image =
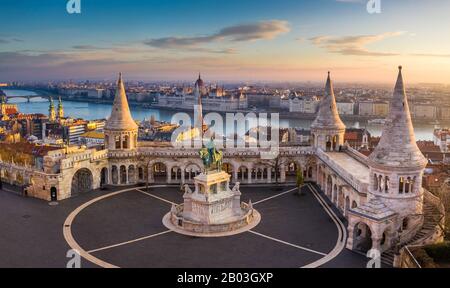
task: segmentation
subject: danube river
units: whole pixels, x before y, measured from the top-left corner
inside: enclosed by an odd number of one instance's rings
[[[74,118],[81,118],[89,120],[108,118],[111,111],[111,104],[104,104],[84,102],[67,101],[63,101],[65,115]],[[48,100],[41,98],[32,98],[29,104],[25,98],[19,98],[15,99],[10,99],[9,103],[17,103],[21,113],[35,113],[48,114]],[[139,120],[148,119],[153,115],[157,120],[170,122],[175,112],[167,110],[153,109],[148,109],[137,106],[130,107],[134,119]],[[432,140],[434,125],[415,124],[415,132],[417,140]],[[357,127],[361,128],[366,127],[373,136],[381,136],[382,125],[368,125],[365,123],[353,121],[345,121],[346,127]],[[289,127],[295,127],[308,129],[312,121],[308,120],[280,119],[280,126],[284,128]],[[34,92],[19,90],[14,90],[2,89],[9,96],[35,95]],[[54,104],[57,108],[57,99]]]

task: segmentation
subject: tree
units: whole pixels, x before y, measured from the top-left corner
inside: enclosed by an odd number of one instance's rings
[[[304,180],[303,173],[301,167],[298,167],[296,173],[296,184],[298,188],[298,194],[301,195],[302,195],[302,188],[304,184]]]

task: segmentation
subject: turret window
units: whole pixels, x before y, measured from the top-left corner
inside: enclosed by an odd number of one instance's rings
[[[121,147],[121,145],[120,136],[115,136],[115,147],[116,149],[120,149]]]
[[[378,177],[377,174],[374,174],[374,177],[373,182],[374,180],[373,185],[374,192],[375,191],[379,190],[378,189],[378,183],[379,185],[378,181]]]
[[[409,193],[411,192],[410,188],[411,190],[411,179],[409,176],[406,180],[405,187],[405,193]]]
[[[404,177],[400,177],[399,180],[399,193],[402,194],[404,193],[404,181],[405,183]]]
[[[380,174],[379,176],[378,179],[379,185],[378,183],[379,188],[379,192],[381,193],[383,189],[383,178]]]
[[[385,180],[384,187],[385,193],[388,193],[389,191],[389,177],[387,176],[386,175]]]

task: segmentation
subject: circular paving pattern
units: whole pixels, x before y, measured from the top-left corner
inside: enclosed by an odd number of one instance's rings
[[[182,192],[177,188],[156,184],[145,191],[145,187],[126,189],[101,196],[85,203],[74,210],[65,221],[63,231],[65,239],[71,248],[78,250],[83,258],[101,267],[172,267],[195,268],[212,267],[235,268],[319,267],[336,257],[345,248],[346,230],[343,224],[313,187],[309,185],[304,186],[302,195],[297,195],[297,189],[285,188],[283,192],[270,187],[261,187],[241,186],[242,201],[247,202],[250,198],[254,206],[262,216],[260,223],[252,229],[239,234],[225,237],[202,238],[176,233],[166,228],[161,220],[173,204],[182,203]]]

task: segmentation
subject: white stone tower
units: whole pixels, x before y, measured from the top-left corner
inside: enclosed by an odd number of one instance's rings
[[[120,72],[117,84],[117,88],[112,110],[111,114],[104,127],[105,135],[105,148],[111,151],[118,150],[134,150],[137,145],[138,127],[131,115],[128,103],[124,85],[122,78],[122,74]]]
[[[338,113],[334,92],[333,86],[330,75],[329,71],[324,94],[319,106],[319,110],[316,118],[311,126],[311,134],[313,138],[313,147],[322,149],[324,151],[338,151],[340,146],[344,144],[345,125],[341,120]]]
[[[369,157],[370,177],[369,197],[379,197],[392,210],[397,213],[400,218],[402,227],[406,229],[413,223],[407,223],[413,220],[411,215],[421,215],[423,199],[422,182],[423,172],[428,162],[417,146],[410,114],[410,112],[402,76],[402,67],[399,65],[399,73],[390,107],[390,112],[379,143],[373,152]]]

